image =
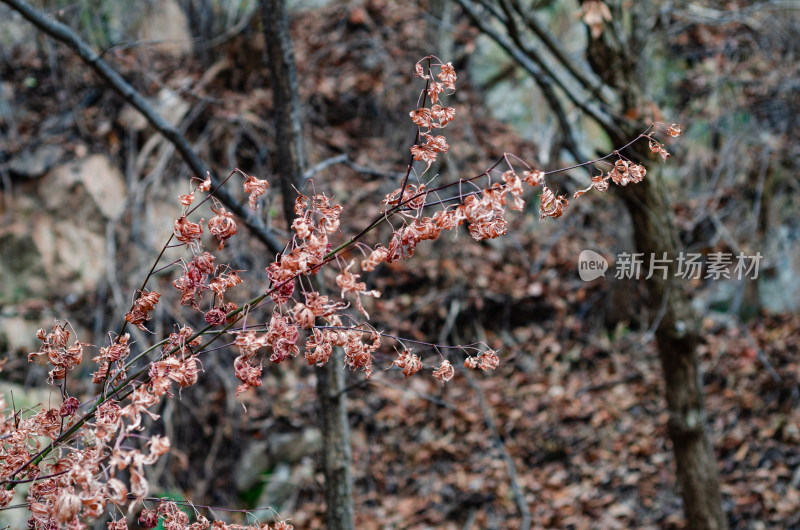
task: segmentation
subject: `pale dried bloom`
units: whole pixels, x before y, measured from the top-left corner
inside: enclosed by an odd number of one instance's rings
[[[197,346],[202,343],[202,339],[200,336],[193,338],[190,342],[189,340],[194,333],[193,328],[186,326],[182,326],[177,333],[174,332],[170,334],[162,349],[162,352],[167,352],[175,349],[181,354],[186,354],[189,348]]]
[[[443,360],[439,369],[433,372],[433,377],[439,381],[443,383],[450,381],[453,377],[455,372],[453,367],[448,360]]]
[[[579,14],[585,23],[590,29],[592,38],[596,39],[602,34],[604,23],[612,20],[611,12],[606,4],[599,0],[587,0],[581,7]]]
[[[237,233],[237,224],[233,218],[233,214],[222,207],[217,211],[212,205],[212,210],[216,215],[208,221],[208,227],[211,234],[220,241],[218,248],[220,251],[224,246],[225,240],[231,237]]]
[[[159,519],[157,510],[153,509],[143,510],[138,519],[140,525],[145,528],[155,528],[158,524]]]
[[[7,490],[4,488],[0,488],[0,509],[4,508],[9,505],[12,500],[14,496],[14,490]]]
[[[252,209],[257,209],[258,207],[257,203],[258,197],[264,194],[269,187],[268,181],[258,179],[252,176],[248,175],[243,185],[244,192],[249,195],[249,204]]]
[[[214,270],[213,261],[217,258],[208,252],[204,252],[203,254],[195,256],[192,262],[198,271],[203,274],[211,274]]]
[[[295,321],[301,328],[310,329],[314,326],[315,318],[313,311],[309,307],[302,303],[298,302],[292,310],[292,313]]]
[[[221,308],[214,308],[205,313],[204,319],[210,326],[216,327],[222,325],[226,323],[226,312]]]
[[[270,362],[279,363],[291,356],[295,356],[299,353],[299,349],[296,344],[299,337],[298,328],[286,317],[274,312],[270,321],[269,328],[266,337],[266,344],[273,349],[273,353],[270,357]]]
[[[327,363],[332,353],[333,344],[331,334],[328,330],[322,330],[314,328],[311,335],[307,340],[305,346],[305,359],[309,365],[314,365],[321,366]]]
[[[448,145],[444,136],[438,135],[430,135],[426,135],[426,147],[437,153],[447,153],[449,149],[449,145]]]
[[[529,185],[533,187],[537,186],[543,183],[545,178],[545,173],[540,170],[525,170],[522,174],[522,180]]]
[[[426,195],[424,183],[418,186],[412,184],[407,184],[404,189],[401,187],[396,189],[385,196],[381,203],[382,211],[388,207],[400,205],[401,203],[405,206],[414,209],[419,209],[423,207]],[[402,191],[402,199],[400,196]]]
[[[209,276],[214,270],[213,262],[216,258],[207,251],[200,255],[196,255],[192,261],[184,267],[184,274],[180,277],[173,281],[173,286],[181,291],[181,305],[188,305],[199,310],[198,303],[199,298],[204,290],[208,289],[207,281]]]
[[[94,362],[98,362],[102,359],[111,362],[123,361],[126,360],[130,353],[130,346],[128,343],[130,336],[127,332],[124,335],[117,337],[111,345],[106,347],[100,348],[98,357],[93,358]]]
[[[361,267],[362,271],[369,272],[374,270],[376,266],[385,261],[389,254],[389,250],[381,245],[377,245],[366,260],[361,261]]]
[[[669,136],[674,137],[680,136],[682,134],[682,130],[678,124],[671,124],[668,128],[667,133]]]
[[[127,501],[128,488],[122,481],[116,478],[109,478],[106,485],[105,497],[111,502],[117,505],[125,504]]]
[[[441,105],[437,104],[432,106],[430,112],[432,117],[439,121],[437,122],[429,122],[429,127],[439,128],[443,128],[451,121],[455,119],[455,109],[451,107],[442,107]]]
[[[95,435],[100,440],[104,442],[108,442],[113,434],[118,430],[121,424],[122,410],[114,400],[108,400],[99,406],[95,414]]]
[[[210,281],[208,287],[213,290],[220,302],[224,297],[225,292],[230,288],[243,282],[243,281],[238,275],[238,271],[232,271],[225,274],[221,274]]]
[[[492,350],[486,350],[480,357],[479,368],[484,371],[493,370],[498,366],[499,362],[499,358],[496,351]]]
[[[435,82],[431,82],[428,88],[427,93],[431,100],[431,104],[436,104],[439,100],[439,94],[443,92],[445,87],[443,83]]]
[[[592,189],[595,189],[600,192],[605,192],[608,188],[608,177],[604,175],[603,171],[601,169],[599,175],[592,175],[591,179],[592,181],[591,185],[587,188],[583,190],[579,190],[574,193],[574,198],[577,198],[581,196]]]
[[[512,169],[503,173],[502,177],[506,185],[505,191],[511,194],[513,198],[513,202],[509,209],[520,211],[524,209],[524,201],[521,197],[523,190],[521,180]]]
[[[326,254],[330,249],[326,230],[315,230],[301,245],[296,247],[289,252],[276,256],[276,261],[267,267],[267,274],[273,286],[270,295],[274,302],[280,305],[288,302],[294,291],[296,277],[305,274],[317,274],[320,265],[324,262]],[[326,219],[326,228],[333,228],[335,223],[338,227],[338,208],[331,208]]]
[[[236,377],[243,382],[237,386],[236,395],[238,395],[253,387],[260,387],[262,384],[260,377],[262,373],[262,367],[253,365],[248,359],[243,356],[239,356],[234,361],[234,369]]]
[[[343,208],[340,204],[330,205],[330,199],[323,194],[316,194],[312,204],[312,210],[317,214],[321,216],[320,225],[323,230],[330,234],[334,233],[339,229],[340,223],[339,218]]]
[[[666,150],[663,144],[660,143],[651,138],[649,140],[649,147],[652,153],[658,153],[662,158],[662,160],[665,160],[671,156]]]
[[[411,152],[413,156],[414,160],[423,161],[430,167],[436,159],[439,153],[445,153],[449,150],[449,146],[446,141],[445,137],[440,135],[434,136],[435,135],[425,134],[426,140],[424,144],[418,144],[411,147]]]
[[[457,80],[457,76],[451,62],[447,62],[449,63],[441,65],[441,70],[437,77],[440,79],[449,90],[455,90],[455,81]]]
[[[463,219],[458,219],[454,210],[438,210],[432,217],[433,221],[440,230],[450,230],[455,228],[463,222]]]
[[[625,186],[631,182],[636,183],[641,181],[644,177],[646,173],[646,169],[642,166],[621,159],[616,161],[614,168],[608,175],[617,185]]]
[[[499,187],[493,187],[482,192],[480,200],[475,194],[464,197],[464,202],[456,210],[469,224],[468,228],[471,236],[478,241],[498,237],[506,233],[507,223],[503,217],[504,212],[503,201],[503,190]]]
[[[76,340],[72,346],[66,346],[71,332],[66,328],[67,323],[61,324],[55,323],[48,334],[44,329],[37,330],[37,338],[43,342],[39,351],[27,354],[29,362],[33,362],[37,356],[45,355],[53,367],[48,376],[48,382],[52,384],[56,380],[63,379],[66,375],[67,371],[72,369],[81,363],[83,354],[83,346],[89,345]]]
[[[148,443],[150,447],[150,453],[156,457],[161,456],[165,454],[169,451],[171,445],[168,437],[164,436],[155,435],[151,437]]]
[[[380,348],[381,340],[379,332],[372,332],[370,336],[372,343],[368,345],[362,342],[361,338],[362,332],[359,330],[353,329],[337,335],[345,340],[344,344],[337,344],[343,347],[345,354],[345,364],[353,370],[363,369],[367,380],[371,379],[372,370],[373,352]]]
[[[267,346],[267,337],[265,333],[260,336],[254,331],[249,331],[247,332],[237,334],[234,344],[239,350],[242,356],[249,358],[254,356],[259,349]]]
[[[556,197],[550,189],[544,186],[541,198],[540,211],[541,211],[540,218],[551,217],[555,220],[562,215],[565,207],[567,206],[568,202],[563,195]]]
[[[189,521],[189,516],[180,510],[180,509],[174,501],[163,501],[163,499],[158,508],[158,513],[166,518],[163,522],[164,530],[183,530],[187,528]]]
[[[430,77],[431,76],[425,74],[425,71],[420,61],[415,66],[415,72],[414,76],[419,77],[423,79],[429,79]]]
[[[238,334],[236,339],[234,345],[239,348],[241,355],[234,360],[234,369],[236,377],[242,382],[237,388],[236,394],[238,395],[252,387],[257,387],[261,386],[262,382],[260,378],[262,371],[262,367],[253,365],[252,359],[258,350],[268,345],[268,338],[267,334],[263,334],[259,337],[255,332],[251,331]]]
[[[299,217],[294,219],[291,228],[298,234],[296,235],[302,239],[307,239],[312,233],[315,228],[314,224],[309,220],[303,217]]]
[[[346,293],[355,293],[356,308],[369,320],[369,316],[363,307],[360,299],[361,295],[376,297],[380,297],[380,291],[376,290],[366,291],[366,282],[356,282],[360,275],[349,272],[349,268],[353,265],[355,260],[352,260],[344,271],[337,275],[336,282],[340,288],[342,299]]]
[[[181,388],[191,386],[197,382],[199,369],[197,356],[194,355],[184,359],[176,357],[171,357],[163,361],[161,367],[167,369],[164,373],[169,379],[178,383]]]
[[[210,172],[207,171],[207,175],[205,180],[199,185],[197,189],[202,192],[208,192],[211,188],[212,181],[211,180]]]
[[[36,434],[42,436],[46,436],[52,439],[56,439],[59,435],[61,430],[61,418],[58,409],[42,409],[41,411],[29,419],[29,423],[31,431]]]
[[[142,292],[134,304],[132,310],[125,315],[125,320],[136,326],[143,331],[148,331],[143,323],[150,319],[149,312],[153,310],[161,295],[158,292],[152,291],[147,292]]]
[[[182,205],[186,207],[190,206],[194,201],[195,199],[195,194],[196,193],[192,192],[191,193],[182,195],[179,196],[179,200]]]
[[[416,373],[422,369],[422,363],[420,359],[417,355],[411,353],[410,350],[404,350],[394,362],[393,360],[393,364],[401,368],[405,377],[408,377]]]
[[[149,392],[146,385],[141,385],[135,389],[131,395],[131,403],[120,410],[121,415],[131,420],[131,424],[126,427],[127,432],[143,429],[142,423],[142,413],[147,414],[152,420],[156,420],[161,416],[148,410],[160,401],[160,396],[167,391],[156,394]],[[154,380],[158,378],[163,380],[167,379],[163,367],[156,367],[157,362],[151,367],[148,374]],[[155,382],[152,384],[153,388],[163,389],[163,385],[156,386]]]
[[[419,127],[427,128],[431,128],[432,124],[431,122],[432,114],[430,109],[424,107],[410,112],[409,115],[414,123]]]
[[[630,181],[634,183],[637,183],[642,181],[646,174],[646,170],[643,165],[632,164],[629,169],[629,173]]]
[[[328,318],[332,315],[339,311],[346,308],[348,306],[343,302],[331,302],[329,297],[321,295],[315,291],[309,291],[305,293],[306,305],[313,313],[315,317],[324,317]]]
[[[184,216],[180,216],[175,222],[173,231],[176,238],[182,243],[199,248],[199,240],[203,232],[202,224],[206,220],[202,219],[197,223],[191,222]]]

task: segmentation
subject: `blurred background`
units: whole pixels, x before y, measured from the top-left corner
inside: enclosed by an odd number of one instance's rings
[[[417,108],[422,81],[412,78],[416,61],[432,53],[456,68],[455,121],[444,130],[451,148],[424,176],[443,183],[480,174],[507,151],[540,169],[552,170],[606,155],[656,122],[681,124],[682,137],[656,136],[673,156],[646,158],[648,192],[592,192],[572,202],[560,220],[539,220],[538,197],[529,192],[524,212],[509,212],[509,235],[476,244],[465,230],[420,245],[413,259],[380,267],[365,280],[384,294],[367,306],[376,328],[401,337],[447,345],[484,341],[500,352],[501,364],[494,373],[464,373],[443,387],[430,376],[437,352],[419,349],[427,370],[408,379],[390,365],[396,356],[391,344],[378,353],[373,378],[347,372],[356,528],[519,528],[527,521],[540,528],[697,528],[687,519],[668,426],[661,327],[673,303],[644,279],[615,279],[617,257],[669,241],[667,251],[701,254],[704,274],[677,285],[699,340],[693,349],[705,395],[705,432],[717,461],[722,511],[732,528],[800,528],[799,365],[800,245],[797,115],[800,110],[800,6],[791,1],[479,1],[298,0],[287,2],[308,167],[336,158],[313,175],[313,187],[343,205],[341,242],[360,231],[403,177],[416,130],[407,113]],[[190,172],[171,144],[71,51],[0,3],[0,388],[9,403],[36,411],[61,397],[46,384],[47,367],[26,360],[39,346],[35,331],[67,318],[81,341],[101,346],[118,326],[181,210],[176,196],[190,191]],[[281,205],[271,82],[257,0],[35,1],[35,8],[71,27],[186,137],[204,162],[221,176],[237,167],[272,184],[258,215],[282,242],[290,237]],[[325,510],[315,387],[318,371],[299,358],[264,368],[264,386],[236,400],[231,350],[204,357],[200,383],[165,403],[153,431],[171,438],[173,450],[148,472],[152,495],[231,509],[271,506],[298,528],[322,528]],[[220,253],[247,281],[230,294],[240,304],[263,291],[274,254],[242,227]],[[182,322],[198,327],[200,317],[177,305],[176,267],[160,272],[151,287],[164,294],[146,333],[132,331],[136,344],[147,345]],[[714,253],[762,255],[756,278],[706,278],[708,256]],[[598,252],[610,262],[606,276],[587,283],[578,276],[578,256],[584,248]],[[547,177],[550,188],[570,196],[591,182],[585,168]],[[92,396],[90,354],[72,388],[77,395]],[[0,523],[22,528],[25,513],[0,512]],[[387,225],[365,239],[369,245],[389,240]],[[657,221],[652,229],[635,208],[645,203]],[[230,193],[246,202],[237,184]],[[175,248],[166,258],[186,256]]]

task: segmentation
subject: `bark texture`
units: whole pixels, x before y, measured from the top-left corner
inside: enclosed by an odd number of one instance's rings
[[[665,396],[669,414],[668,431],[675,456],[678,488],[683,500],[685,515],[691,529],[723,530],[729,526],[723,509],[715,454],[706,434],[706,416],[702,383],[697,348],[701,341],[696,318],[689,303],[689,298],[679,283],[664,279],[655,274],[647,282],[648,297],[653,306],[661,306],[660,319],[655,334],[664,379]],[[633,221],[635,245],[638,251],[660,257],[664,251],[673,258],[679,249],[675,243],[675,231],[669,219],[670,212],[658,179],[650,179],[624,189],[622,196]],[[675,272],[671,268],[668,275],[671,279]]]
[[[305,161],[303,143],[301,112],[298,94],[298,81],[284,0],[261,0],[261,12],[266,45],[267,59],[270,72],[276,140],[274,170],[281,177],[280,181],[284,210],[289,216],[286,220],[290,223],[294,216],[294,204],[298,191],[303,189]]]
[[[326,483],[325,489],[326,507],[326,529],[331,530],[350,530],[355,528],[354,519],[353,489],[351,473],[352,456],[349,431],[345,385],[343,366],[344,362],[342,349],[336,348],[328,363],[319,369],[317,373],[318,380],[317,386],[320,426],[323,436],[322,462]]]

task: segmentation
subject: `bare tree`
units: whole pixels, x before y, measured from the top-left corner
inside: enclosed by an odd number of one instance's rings
[[[298,96],[297,76],[284,0],[261,0],[261,11],[271,77],[276,131],[276,173],[281,175],[281,186],[285,215],[289,222],[294,216],[294,206],[299,190],[303,190],[305,162],[303,143],[301,112]],[[346,530],[354,528],[354,510],[351,465],[352,461],[343,366],[343,353],[337,349],[331,361],[319,369],[317,386],[320,426],[323,438],[322,463],[325,480],[326,518],[327,528],[331,530]],[[321,282],[316,282],[318,291],[322,289]]]
[[[644,123],[626,117],[626,111],[645,108],[643,50],[655,30],[656,12],[651,2],[643,1],[623,7],[620,1],[590,1],[582,4],[584,19],[590,27],[586,63],[576,59],[538,17],[535,3],[518,0],[456,0],[475,26],[491,38],[533,77],[558,122],[565,148],[577,161],[591,158],[581,153],[573,126],[567,118],[568,108],[576,108],[597,123],[617,146],[644,129]],[[654,274],[646,282],[650,302],[661,306],[654,332],[665,381],[665,395],[669,412],[668,429],[676,457],[678,486],[683,499],[685,514],[690,528],[724,530],[728,525],[722,506],[716,458],[706,432],[706,416],[697,349],[701,339],[685,288],[669,273],[666,281]],[[673,257],[680,248],[676,230],[672,223],[669,203],[659,178],[648,173],[648,179],[634,187],[621,188],[621,196],[632,219],[634,243],[638,252],[660,256],[665,252]],[[635,149],[634,157],[640,162],[651,156],[646,146]]]

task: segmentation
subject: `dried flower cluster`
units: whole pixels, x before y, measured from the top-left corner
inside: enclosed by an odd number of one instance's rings
[[[80,364],[83,356],[83,347],[88,345],[76,340],[72,346],[68,346],[70,332],[65,324],[55,323],[49,333],[42,329],[38,330],[37,337],[43,343],[39,351],[28,355],[29,362],[34,361],[37,356],[45,356],[53,367],[49,373],[48,382],[52,385],[54,381],[64,379],[68,371]]]
[[[411,167],[399,187],[383,197],[380,215],[358,235],[335,246],[330,242],[339,235],[342,207],[320,193],[297,197],[291,228],[294,235],[284,251],[265,270],[271,288],[239,309],[227,292],[244,280],[228,264],[214,265],[218,257],[207,251],[203,241],[203,220],[190,221],[199,204],[190,210],[198,196],[205,193],[213,214],[207,226],[220,251],[238,231],[233,215],[214,201],[210,176],[178,199],[183,209],[173,225],[173,237],[192,254],[180,264],[181,274],[172,283],[180,293],[180,303],[200,313],[206,326],[197,332],[185,325],[131,360],[132,342],[124,327],[129,324],[145,331],[161,294],[142,288],[117,335],[109,334],[107,345],[98,348],[92,380],[103,387],[99,395],[83,403],[67,392],[66,375],[81,363],[86,344],[76,340],[70,345],[68,324],[58,323],[36,334],[43,344],[28,360],[45,359],[51,365],[48,381],[60,387],[63,400],[59,407],[45,408],[26,418],[15,410],[0,419],[0,510],[11,503],[15,484],[31,481],[27,501],[30,528],[85,528],[83,520],[100,517],[111,505],[126,506],[129,512],[147,500],[149,486],[143,470],[169,451],[170,443],[166,437],[141,435],[149,422],[160,419],[154,408],[165,398],[198,382],[205,337],[215,326],[234,336],[233,346],[239,351],[232,368],[239,381],[237,395],[260,386],[264,359],[278,364],[303,352],[308,365],[326,365],[336,347],[343,349],[345,367],[372,376],[374,359],[385,335],[403,344],[403,340],[371,328],[363,297],[380,297],[353,269],[357,259],[343,260],[344,254],[357,247],[365,253],[360,265],[362,273],[414,255],[417,245],[463,225],[476,241],[495,238],[507,233],[506,208],[519,211],[525,209],[524,188],[542,186],[539,202],[540,217],[557,219],[569,203],[545,184],[546,173],[526,165],[519,175],[510,162],[512,155],[505,154],[499,162],[480,175],[431,189],[423,182],[408,183]],[[426,81],[421,107],[410,113],[420,140],[411,149],[412,157],[428,167],[450,149],[443,135],[434,134],[454,120],[455,110],[442,104],[442,96],[455,90],[456,74],[452,66],[429,56],[416,64],[415,74]],[[138,524],[148,529],[161,525],[172,530],[253,528],[283,530],[293,528],[287,524],[238,526],[199,517],[194,523],[171,501],[161,501],[157,508],[142,511]],[[576,198],[592,189],[605,193],[611,181],[622,187],[643,180],[646,169],[616,153],[584,165],[597,165],[613,155],[617,158],[608,172],[592,176],[590,188],[574,193]],[[497,352],[482,344],[455,348],[466,354],[465,368],[492,371],[500,364]],[[393,363],[408,378],[424,369],[423,359],[404,346]],[[243,189],[254,209],[269,183],[234,169],[244,178]],[[313,277],[334,266],[338,297],[320,294]],[[262,324],[234,328],[264,300],[272,300],[274,307]],[[401,221],[384,240],[369,248],[361,240],[363,236],[391,219]],[[430,367],[433,377],[444,384],[455,376],[454,366],[440,354],[436,367]],[[652,151],[665,159],[670,155],[651,134],[644,134]],[[143,369],[134,369],[136,360],[153,351],[156,357]],[[682,133],[676,124],[665,131],[672,137]],[[127,528],[124,520],[109,523],[109,528]],[[474,182],[482,177],[489,181],[482,188]],[[8,410],[0,396],[0,410]],[[503,161],[507,167],[502,171],[496,169]],[[587,10],[584,17],[598,17]],[[447,346],[428,344],[436,350]],[[52,442],[43,447],[42,438]]]
[[[443,136],[433,134],[433,129],[444,128],[455,116],[455,109],[451,107],[444,107],[440,104],[439,95],[443,93],[445,89],[455,92],[456,73],[451,63],[437,65],[439,72],[435,77],[431,74],[429,65],[427,72],[421,63],[426,59],[430,62],[430,57],[418,62],[415,67],[415,76],[427,80],[425,95],[430,99],[430,108],[424,106],[410,113],[411,120],[419,127],[419,137],[425,141],[410,147],[414,160],[423,161],[430,167],[440,153],[447,153],[449,146]]]

